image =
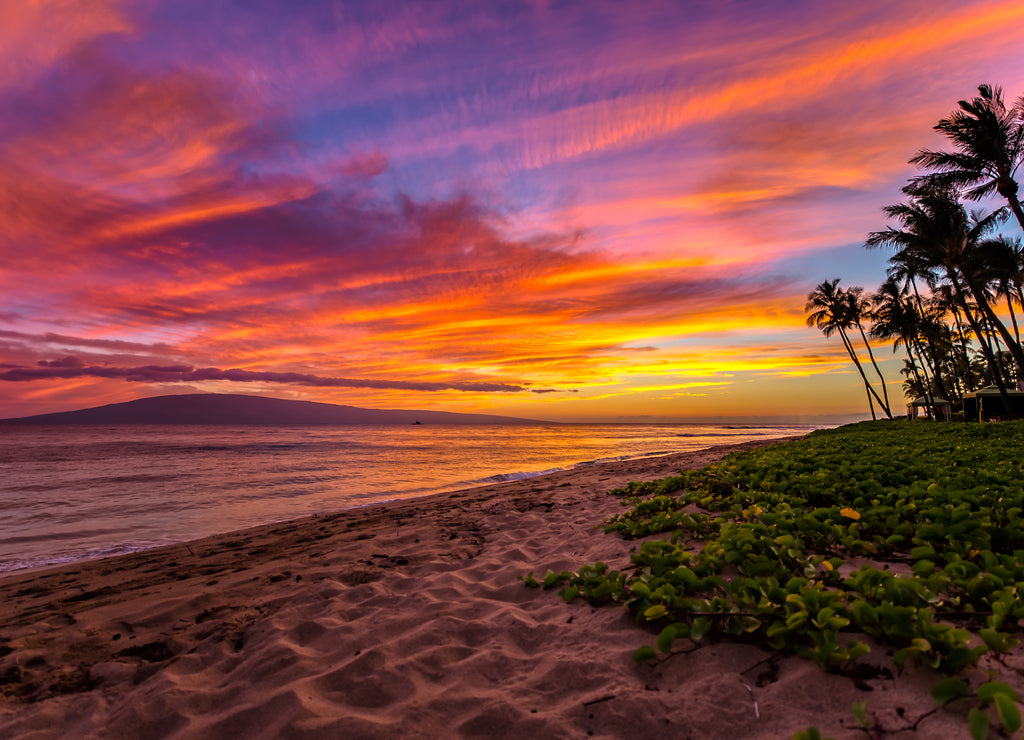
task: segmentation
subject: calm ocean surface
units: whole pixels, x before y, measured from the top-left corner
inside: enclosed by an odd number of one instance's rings
[[[732,427],[708,425],[585,425],[473,426],[220,427],[214,426],[0,426],[0,572],[100,557],[164,545],[266,523],[541,474],[596,461],[651,456],[747,441],[806,433],[816,426]]]

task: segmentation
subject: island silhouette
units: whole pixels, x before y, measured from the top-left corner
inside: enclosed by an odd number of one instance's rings
[[[237,394],[185,394],[155,396],[132,401],[76,410],[0,420],[0,424],[200,424],[300,426],[305,425],[412,424],[502,424],[506,425],[548,423],[535,420],[495,415],[416,410],[386,409],[371,409],[326,403]]]

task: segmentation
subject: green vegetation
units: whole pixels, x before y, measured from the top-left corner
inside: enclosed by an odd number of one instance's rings
[[[987,653],[1001,655],[1016,645],[1024,612],[1024,455],[1024,422],[978,425],[881,421],[816,432],[803,439],[730,456],[702,470],[615,490],[631,508],[607,521],[606,531],[644,539],[621,570],[601,562],[582,566],[578,572],[548,573],[539,585],[560,588],[566,602],[580,597],[594,604],[621,604],[656,635],[656,646],[638,649],[636,660],[650,659],[696,641],[729,639],[753,642],[769,650],[794,651],[830,671],[848,672],[870,648],[864,637],[891,648],[897,670],[911,660],[923,663],[951,677],[937,684],[933,695],[939,704],[971,705],[970,726],[983,738],[992,718],[1011,733],[1020,730],[1019,697],[1007,686],[992,681],[973,690],[957,674]]]
[[[998,387],[1008,419],[1014,414],[1008,393],[1024,375],[1024,357],[1016,310],[1024,305],[1024,252],[1020,240],[995,233],[1011,216],[1024,229],[1024,214],[1018,196],[1017,171],[1024,162],[1024,96],[1007,108],[1000,87],[981,85],[975,98],[960,101],[957,109],[935,126],[951,146],[951,151],[921,150],[910,162],[927,170],[904,187],[905,202],[884,208],[884,213],[898,225],[868,235],[864,246],[893,248],[886,281],[875,294],[865,296],[862,287],[840,288],[838,279],[824,281],[808,294],[805,307],[808,325],[819,327],[827,337],[838,332],[863,381],[874,419],[876,402],[887,417],[893,418],[884,382],[872,356],[866,333],[879,340],[890,340],[906,351],[904,390],[910,398],[922,397],[930,414],[936,411],[935,399],[945,399],[955,404],[964,394],[990,384]],[[883,389],[879,397],[863,368],[850,335],[859,332]],[[1003,205],[990,212],[966,210],[964,202],[992,198]]]

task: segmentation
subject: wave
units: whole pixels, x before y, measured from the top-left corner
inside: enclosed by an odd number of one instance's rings
[[[765,436],[766,432],[751,432],[747,431],[742,433],[716,432],[718,433],[679,433],[674,436],[689,438],[698,438],[737,437],[737,436],[748,437]],[[728,427],[736,429],[749,429],[744,427]]]
[[[466,482],[467,485],[479,485],[527,479],[564,471],[577,469],[603,463],[660,457],[680,452],[680,450],[663,450],[632,454],[628,454],[606,457],[583,461],[564,466],[540,470],[515,472],[498,474],[479,479]]]
[[[0,573],[7,573],[32,569],[46,568],[120,555],[130,554],[144,551],[167,545],[172,543],[162,542],[143,544],[124,544],[108,547],[83,550],[61,554],[36,558],[5,561],[0,561]]]
[[[510,473],[492,475],[475,481],[470,481],[471,484],[485,484],[521,480],[527,479],[570,469],[577,466],[571,466],[567,467],[559,467],[537,471],[522,471]]]

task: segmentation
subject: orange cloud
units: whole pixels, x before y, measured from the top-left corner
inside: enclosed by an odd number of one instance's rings
[[[117,0],[94,0],[86,4],[65,0],[35,0],[31,2],[8,2],[0,5],[0,88],[23,84],[62,58],[77,46],[107,34],[123,34],[132,32],[132,25],[120,11],[121,2]]]

